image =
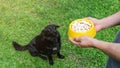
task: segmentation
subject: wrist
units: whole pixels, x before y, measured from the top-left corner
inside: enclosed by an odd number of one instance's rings
[[[99,26],[97,26],[99,29],[99,31],[106,28],[105,23],[106,22],[105,19],[102,19],[100,20],[99,21],[97,24]]]
[[[95,47],[96,43],[96,39],[92,38],[89,38],[90,41],[89,44],[90,47]]]
[[[94,39],[93,46],[95,48],[102,50],[104,50],[109,47],[110,44],[107,42],[102,41],[100,40]]]
[[[92,45],[90,46],[97,48],[97,44],[99,43],[99,40],[95,39],[92,40]]]

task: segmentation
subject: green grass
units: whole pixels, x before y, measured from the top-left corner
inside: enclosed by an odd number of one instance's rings
[[[91,48],[86,48],[88,49],[82,48],[78,48],[68,41],[67,34],[68,27],[71,21],[80,18],[82,18],[90,16],[98,18],[102,18],[110,15],[120,10],[120,1],[118,0],[0,0],[0,68],[105,68],[105,65],[107,60],[107,56],[101,51],[97,49]],[[48,25],[48,22],[52,22],[56,24],[63,24],[65,25],[58,29],[61,35],[62,41],[62,46],[61,53],[65,55],[65,59],[62,60],[55,57],[54,58],[55,63],[54,66],[50,66],[48,62],[49,61],[44,61],[38,57],[32,57],[29,53],[28,51],[23,52],[15,51],[11,43],[12,43],[13,40],[23,45],[26,44],[33,38],[40,33],[43,28],[47,25]],[[115,35],[117,32],[119,28],[119,25],[118,27],[114,27],[106,29],[102,31],[98,32],[95,38],[106,41],[111,42],[114,40]]]

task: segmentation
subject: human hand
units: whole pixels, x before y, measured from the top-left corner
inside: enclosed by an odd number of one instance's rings
[[[90,20],[94,23],[94,24],[97,32],[103,29],[102,28],[102,27],[100,23],[102,21],[100,19],[89,17],[86,18]]]
[[[93,46],[93,42],[95,42],[95,39],[92,38],[87,36],[82,36],[84,37],[77,38],[70,40],[70,41],[80,47],[85,47],[83,48],[92,47]]]

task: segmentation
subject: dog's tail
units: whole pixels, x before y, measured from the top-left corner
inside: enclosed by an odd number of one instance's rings
[[[28,49],[28,45],[24,46],[22,46],[15,42],[12,42],[13,45],[16,50],[20,51],[24,51]]]

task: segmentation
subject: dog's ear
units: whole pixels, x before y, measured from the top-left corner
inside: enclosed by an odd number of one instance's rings
[[[51,22],[53,21],[49,21],[48,23],[49,25],[54,23]]]
[[[60,25],[55,25],[56,29],[59,27],[64,26],[64,24],[58,24]]]
[[[55,25],[55,27],[56,29],[60,27],[59,25]]]

